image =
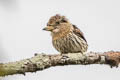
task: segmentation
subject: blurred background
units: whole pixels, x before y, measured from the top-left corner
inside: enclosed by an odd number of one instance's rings
[[[7,0],[0,0],[0,63],[3,63],[17,61],[23,59],[32,57],[35,53],[57,54],[59,53],[54,49],[52,45],[50,33],[42,30],[46,25],[50,17],[56,14],[60,14],[66,16],[72,23],[76,25],[81,29],[85,36],[88,42],[89,46],[89,51],[104,52],[112,50],[116,51],[120,51],[120,1],[118,0],[58,0]],[[58,67],[54,67],[41,71],[39,71],[35,73],[27,73],[26,76],[20,75],[8,76],[4,78],[1,79],[3,80],[66,80],[81,80],[114,80],[119,80],[120,68],[115,68],[111,69],[109,66],[103,65],[89,65],[85,66],[81,65],[73,65],[71,66]]]

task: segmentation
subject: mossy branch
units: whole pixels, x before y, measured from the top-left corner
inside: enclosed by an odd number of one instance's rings
[[[5,63],[1,63],[0,66],[0,75],[1,77],[4,76],[18,74],[24,74],[24,76],[26,72],[35,72],[41,70],[43,70],[50,67],[55,66],[71,65],[75,65],[77,64],[82,65],[97,64],[105,64],[110,65],[111,69],[113,67],[118,67],[120,60],[120,52],[116,52],[110,51],[108,52],[101,53],[95,52],[87,52],[86,54],[76,53],[62,54],[64,55],[59,54],[57,55],[53,55],[39,54],[35,54],[35,56],[31,58],[22,60],[20,61]]]

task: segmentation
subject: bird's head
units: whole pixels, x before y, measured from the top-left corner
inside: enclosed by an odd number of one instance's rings
[[[56,14],[56,15],[51,17],[48,22],[47,24],[47,28],[46,26],[43,30],[54,32],[59,32],[62,27],[61,25],[69,23],[69,21],[64,17],[66,16],[62,16],[58,14]]]

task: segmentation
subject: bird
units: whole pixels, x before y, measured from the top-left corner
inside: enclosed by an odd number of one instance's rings
[[[51,17],[50,18],[47,24],[47,27],[43,28],[43,30],[48,31],[52,32],[51,33],[52,39],[52,43],[55,49],[62,54],[75,53],[80,53],[84,54],[87,50],[88,49],[88,45],[87,41],[84,36],[83,32],[75,25],[74,25],[64,16],[59,15],[61,14],[57,14]]]

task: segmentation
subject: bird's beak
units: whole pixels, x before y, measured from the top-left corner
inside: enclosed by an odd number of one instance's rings
[[[46,26],[48,27],[43,28],[43,30],[50,31],[51,31],[55,28],[51,26]]]

